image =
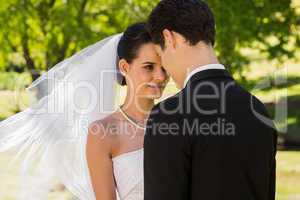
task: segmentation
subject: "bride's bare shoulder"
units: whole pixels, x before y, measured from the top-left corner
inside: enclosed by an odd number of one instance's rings
[[[120,117],[118,112],[115,112],[100,120],[93,121],[89,126],[89,133],[95,135],[96,135],[99,137],[108,137],[110,138],[114,136],[115,135],[114,132],[115,128],[118,127],[118,126],[120,122]]]
[[[114,136],[111,130],[113,130],[112,126],[113,126],[118,123],[118,120],[117,113],[112,113],[112,114],[100,120],[93,121],[93,122],[89,124],[88,130],[87,143],[87,152],[91,154],[88,154],[93,157],[93,156],[97,151],[97,155],[102,154],[105,156],[111,157],[114,142],[116,138]]]

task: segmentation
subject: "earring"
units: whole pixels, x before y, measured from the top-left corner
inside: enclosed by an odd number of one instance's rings
[[[122,76],[124,76],[125,78],[126,74],[126,73],[121,71],[120,74],[121,72]]]

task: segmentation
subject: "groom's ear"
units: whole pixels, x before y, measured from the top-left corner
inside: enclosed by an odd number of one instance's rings
[[[176,41],[175,36],[173,32],[167,29],[164,29],[162,33],[163,33],[163,35],[165,43],[165,47],[173,49],[176,48]]]

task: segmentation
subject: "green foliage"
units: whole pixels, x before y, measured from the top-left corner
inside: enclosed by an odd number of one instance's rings
[[[31,81],[31,78],[29,74],[27,73],[8,72],[2,73],[4,72],[0,72],[0,90],[21,90],[23,89],[29,85]]]
[[[211,6],[216,16],[217,28],[217,43],[216,47],[220,56],[222,62],[228,66],[230,66],[232,71],[241,71],[245,65],[249,63],[249,59],[240,52],[244,48],[249,48],[257,50],[261,58],[266,58],[270,60],[276,60],[279,64],[283,62],[287,59],[293,58],[296,48],[299,47],[300,35],[295,33],[299,32],[299,22],[296,21],[297,17],[296,9],[291,0],[282,0],[278,1],[264,0],[242,0],[238,1],[226,0],[208,0],[209,5]]]
[[[46,70],[65,58],[73,54],[86,46],[112,34],[123,31],[132,21],[145,20],[147,16],[145,9],[155,6],[146,1],[128,1],[128,3],[122,0],[66,0],[9,0],[0,4],[0,24],[1,28],[0,35],[0,68],[5,69],[13,64],[22,65],[26,65],[27,70],[31,71],[34,80],[38,76],[35,71]]]
[[[145,21],[151,10],[159,0],[150,1],[146,0],[9,0],[0,2],[0,24],[1,28],[0,35],[0,69],[6,69],[16,65],[23,66],[32,73],[32,79],[38,78],[35,71],[47,70],[55,64],[78,51],[84,47],[112,34],[123,31],[128,25],[138,21]],[[282,62],[288,58],[292,58],[296,49],[300,42],[299,35],[299,20],[297,21],[296,7],[292,5],[291,0],[272,1],[268,0],[206,0],[215,13],[217,26],[217,42],[216,47],[221,61],[234,72],[241,72],[249,62],[249,58],[241,53],[243,48],[254,48],[268,59]]]

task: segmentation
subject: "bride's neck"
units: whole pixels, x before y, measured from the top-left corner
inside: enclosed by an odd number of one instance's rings
[[[148,118],[148,116],[154,104],[154,100],[145,98],[138,97],[138,95],[135,95],[134,97],[127,95],[122,107],[125,112],[135,119],[139,121],[142,121]]]

